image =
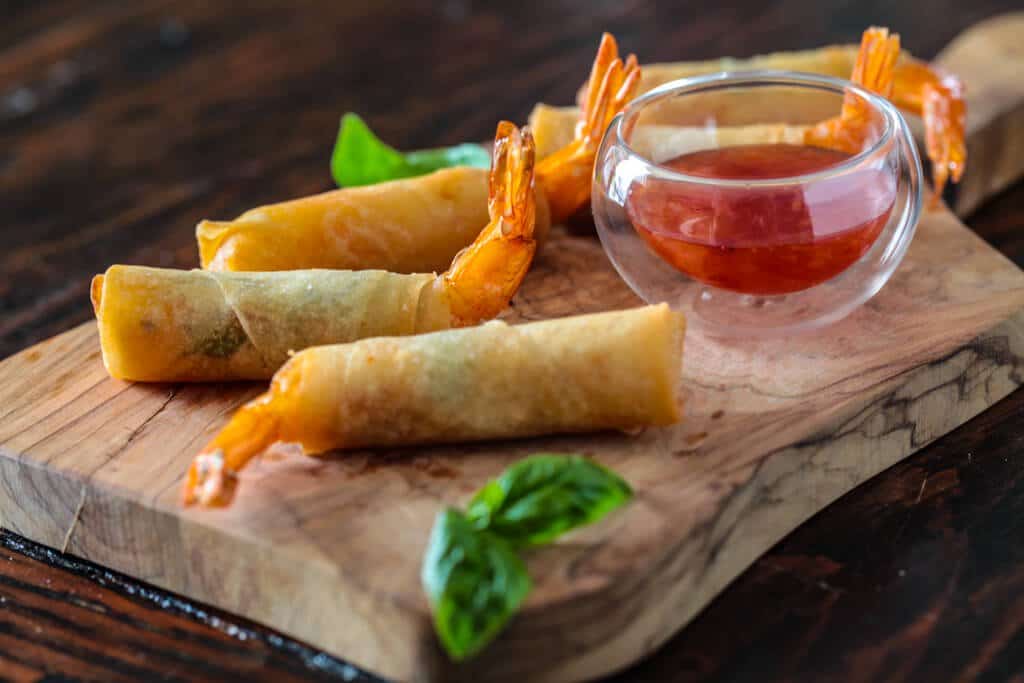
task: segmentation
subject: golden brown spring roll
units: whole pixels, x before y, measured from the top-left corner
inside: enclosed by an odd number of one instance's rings
[[[859,48],[857,44],[825,46],[821,48],[771,53],[745,58],[726,57],[708,60],[646,64],[643,69],[640,88],[641,92],[646,92],[656,87],[675,80],[726,71],[781,70],[814,73],[842,78],[850,78]]]
[[[637,153],[655,162],[660,163],[687,153],[708,149],[754,144],[803,144],[810,126],[778,124],[758,124],[746,126],[707,128],[661,125],[640,126],[634,130],[630,145]]]
[[[93,280],[92,292],[105,366],[114,378],[136,381],[203,381],[269,378],[287,360],[289,352],[320,344],[340,343],[377,335],[397,336],[444,329],[451,323],[446,300],[433,285],[433,275],[405,275],[373,270],[359,271],[310,270],[278,273],[219,273],[114,265]]]
[[[834,45],[817,49],[766,54],[745,59],[725,58],[704,61],[644,64],[639,90],[641,94],[671,81],[723,71],[784,70],[814,73],[849,79],[859,50],[857,45]],[[538,158],[543,158],[566,144],[573,136],[573,130],[580,113],[577,106],[555,107],[541,103],[536,105],[528,120],[536,141]],[[733,106],[728,93],[721,96],[722,106],[729,106],[729,122],[735,126],[763,122],[770,113],[777,110],[778,120],[782,122],[792,105],[792,95],[781,93],[779,106],[774,107],[763,94],[757,99],[757,105],[747,117]],[[701,121],[687,120],[687,100],[676,100],[649,113],[643,122],[653,124],[698,125]],[[827,95],[807,101],[808,106],[821,110],[800,112],[802,116],[824,119],[834,115],[835,99]],[[699,113],[702,117],[715,108],[713,94],[702,95],[699,104]]]
[[[903,111],[923,118],[925,150],[931,162],[934,190],[932,205],[948,181],[959,182],[966,168],[967,152],[964,137],[967,110],[963,84],[956,75],[917,59],[899,47],[899,36],[882,27],[870,27],[863,33],[860,45],[840,45],[805,51],[776,53],[740,60],[729,58],[704,62],[685,62],[647,65],[638,90],[644,92],[678,79],[722,71],[779,70],[815,73],[852,80],[871,91],[882,94]],[[743,95],[743,91],[705,91],[698,97],[667,98],[644,109],[640,123],[700,126],[711,116],[720,124],[743,126],[760,123],[804,124],[833,117],[834,98],[827,93],[800,93],[799,106],[794,107],[793,91],[786,88],[759,89],[756,99]],[[572,108],[548,109],[530,117],[535,129],[538,155],[543,158],[568,138],[565,128],[576,115]],[[826,130],[813,137],[850,147]],[[587,89],[585,85],[578,93],[577,102],[584,102]]]
[[[378,270],[306,270],[279,272],[245,272],[181,271],[116,265],[94,279],[91,292],[98,321],[105,364],[113,377],[145,381],[188,381],[267,378],[287,359],[289,353],[314,345],[347,342],[376,335],[405,335],[476,324],[494,317],[506,308],[529,268],[535,251],[534,154],[532,136],[504,120],[497,130],[486,222],[477,226],[477,238],[455,257],[443,274],[399,274]]]
[[[260,271],[308,268],[379,269],[402,273],[440,271],[473,240],[485,215],[488,198],[486,171],[466,167],[440,170],[428,175],[362,187],[348,188],[255,209],[230,222],[203,221],[197,228],[201,264],[204,269],[223,271]],[[593,82],[592,94],[585,103],[586,114],[578,132],[568,140],[561,154],[552,156],[536,167],[534,240],[542,246],[551,221],[563,221],[589,202],[590,184],[597,144],[608,123],[634,95],[641,74],[634,54],[620,59],[617,44],[610,34],[603,35],[588,82]]]
[[[400,273],[444,272],[459,251],[469,245],[488,221],[488,170],[456,166],[423,176],[360,187],[346,188],[254,209],[229,222],[201,221],[196,230],[202,268],[218,271],[269,271],[314,268],[349,269],[380,269]],[[542,240],[549,227],[548,206],[541,193],[537,193],[535,239]]]
[[[511,326],[497,320],[475,327],[400,338],[372,338],[349,344],[310,348],[294,356],[275,376],[269,392],[247,404],[197,458],[188,478],[185,499],[226,503],[223,478],[241,469],[250,458],[277,441],[296,443],[311,454],[335,449],[444,442],[457,442],[669,424],[679,419],[682,346],[685,325],[683,316],[663,304],[624,311],[579,316]]]

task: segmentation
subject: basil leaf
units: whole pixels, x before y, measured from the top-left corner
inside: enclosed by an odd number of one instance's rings
[[[485,529],[518,548],[543,544],[574,528],[597,521],[629,500],[633,494],[628,484],[613,472],[586,458],[551,454],[539,454],[527,458],[510,467],[498,478],[487,483],[470,502],[466,515],[476,528]]]
[[[489,168],[491,163],[491,153],[481,145],[470,143],[464,143],[455,146],[409,152],[404,155],[407,164],[417,172],[413,175],[420,175],[432,172],[438,169],[459,166],[467,166],[481,168]]]
[[[360,117],[353,113],[347,113],[342,117],[338,134],[331,161],[332,174],[339,187],[347,187],[371,184],[389,179],[405,177],[405,160],[401,153],[385,144],[374,134]]]
[[[439,515],[435,522],[422,567],[421,580],[433,608],[435,629],[444,648],[454,660],[463,660],[477,653],[498,634],[522,602],[530,589],[531,583],[523,562],[505,542],[489,533],[479,530],[458,510],[448,509]]]
[[[451,147],[402,153],[380,140],[359,116],[353,113],[347,113],[342,117],[331,161],[332,176],[339,187],[352,187],[423,175],[442,168],[457,166],[470,166],[489,168],[491,159],[489,151],[480,145],[466,143]]]
[[[526,458],[507,469],[500,477],[487,483],[470,502],[467,514],[448,508],[437,517],[424,559],[421,579],[434,613],[434,627],[443,646],[454,661],[471,657],[493,640],[522,603],[532,586],[525,567],[516,550],[544,543],[573,528],[597,520],[633,497],[630,487],[616,474],[592,461],[578,456],[539,454]]]

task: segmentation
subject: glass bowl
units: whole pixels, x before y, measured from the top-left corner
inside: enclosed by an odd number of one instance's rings
[[[908,124],[887,100],[839,78],[793,72],[761,71],[716,74],[670,82],[637,98],[609,125],[597,156],[591,192],[595,223],[604,249],[621,276],[648,303],[666,302],[687,314],[693,328],[714,334],[788,334],[820,327],[843,318],[878,292],[896,269],[912,239],[922,209],[921,164]],[[843,152],[806,138],[811,127],[839,115],[843,108],[858,125],[843,129]]]

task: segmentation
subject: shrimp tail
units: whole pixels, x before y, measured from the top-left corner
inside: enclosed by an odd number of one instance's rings
[[[966,166],[967,154],[965,139],[966,109],[963,84],[958,77],[939,68],[905,55],[901,59],[894,70],[894,84],[891,101],[905,111],[922,117],[926,131],[925,151],[932,164],[934,194],[931,202],[933,206],[941,195],[947,181],[960,182]]]
[[[852,82],[883,97],[890,97],[894,88],[894,72],[896,61],[900,53],[900,40],[898,34],[890,34],[887,28],[871,27],[864,32],[851,77]],[[862,150],[871,125],[872,112],[867,102],[852,92],[846,92],[839,116],[825,121],[811,128],[805,136],[805,143],[855,154]]]
[[[581,102],[580,118],[576,125],[573,141],[539,162],[537,168],[538,181],[551,205],[552,222],[563,221],[589,201],[591,179],[595,157],[603,135],[611,121],[635,96],[639,87],[641,72],[635,55],[630,54],[624,62],[619,56],[617,43],[611,34],[604,33]]]
[[[870,91],[888,99],[892,96],[896,62],[900,54],[900,38],[898,34],[891,34],[886,27],[870,27],[863,33],[860,47],[851,77],[851,81]],[[848,108],[858,112],[864,105],[862,99],[848,95],[844,101],[844,110]]]
[[[965,170],[967,155],[965,140],[966,110],[962,87],[955,78],[945,83],[925,83],[922,92],[922,116],[925,124],[926,152],[932,163],[933,184],[934,192],[932,199],[933,205],[942,194],[946,183],[950,179],[955,183],[960,181]]]
[[[274,413],[273,404],[274,388],[269,392],[255,399],[238,410],[229,422],[207,446],[194,458],[186,475],[183,491],[183,501],[186,506],[196,502],[203,506],[224,506],[231,502],[237,482],[237,474],[251,458],[260,453],[277,441],[279,420]]]
[[[923,117],[926,133],[926,153],[932,163],[934,193],[930,203],[934,207],[948,180],[959,182],[965,169],[967,154],[965,142],[966,108],[963,85],[957,77],[906,55],[900,55],[899,36],[883,28],[873,27],[865,31],[850,81],[889,99],[900,109]],[[851,93],[846,95],[840,116],[823,122],[809,130],[804,142],[852,153],[861,151],[870,121],[870,114],[865,103]]]
[[[447,299],[454,326],[472,325],[494,317],[504,310],[519,287],[532,261],[536,248],[534,233],[536,212],[534,178],[535,146],[529,128],[519,129],[509,121],[502,121],[497,128],[489,184],[488,208],[490,221],[472,244],[457,255],[448,270],[435,280],[435,287],[440,288]]]

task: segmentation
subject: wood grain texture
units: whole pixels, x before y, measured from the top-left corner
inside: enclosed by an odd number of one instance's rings
[[[52,321],[59,321],[61,315],[67,315],[60,309],[59,298],[56,303],[50,302],[46,304],[43,308],[37,308],[30,311],[27,317],[23,315],[23,319],[29,319],[29,321],[46,321],[45,325],[59,325],[59,323],[55,323]],[[700,42],[694,43],[691,41],[687,41],[685,49],[688,50],[700,50],[693,52],[693,56],[705,56],[708,54],[717,53],[722,51],[722,47],[717,47],[715,52],[711,52],[706,48],[701,48]],[[181,249],[176,257],[183,264],[188,264],[194,257],[193,253],[191,253],[184,249]],[[793,12],[793,17],[786,19],[792,22],[800,22],[802,16],[806,18],[808,12],[799,10]],[[152,219],[158,223],[162,221],[167,221],[170,223],[174,223],[177,219],[174,214],[156,217]],[[774,31],[780,35],[780,29],[775,29],[773,30],[763,30],[755,34],[760,37],[761,40],[768,40],[763,37],[772,35],[772,31]],[[1014,240],[1012,230],[1014,223],[1010,220],[1007,224],[1007,240]],[[714,22],[717,20],[715,12],[709,12],[710,16],[705,19],[709,23],[702,26],[714,26]],[[862,19],[858,19],[855,24],[851,18],[850,23],[852,27],[850,36],[852,36],[862,22]],[[939,36],[930,36],[925,40],[933,40],[932,46],[937,46],[941,44],[940,38],[941,32],[939,32]],[[589,47],[581,45],[579,57],[582,63],[585,59],[587,50],[588,52]],[[922,24],[917,30],[920,32],[926,31],[921,26],[926,27],[931,26],[935,23],[933,22],[923,22]],[[119,228],[111,232],[109,233],[115,236],[119,236],[125,231]],[[763,43],[765,46],[765,50],[779,44],[776,39],[773,43]],[[19,336],[14,339],[25,339],[25,332],[20,330],[16,334]],[[95,14],[109,15],[113,16],[113,12],[96,11]],[[677,50],[681,48],[677,41],[672,47],[673,50]],[[821,39],[814,39],[810,44],[814,44],[825,41]],[[523,105],[528,107],[528,102],[533,101],[530,99],[523,99]],[[834,39],[849,39],[849,36],[838,36]],[[172,240],[174,240],[172,232],[167,232],[167,236]],[[74,249],[74,246],[61,245],[60,248],[67,248]],[[792,5],[787,7],[787,12],[795,8]],[[651,19],[651,14],[645,14],[646,18],[644,20]],[[922,48],[918,51],[927,52],[926,48]],[[199,198],[198,202],[202,203],[206,200]],[[193,39],[195,40],[197,33],[193,33]],[[143,208],[142,213],[148,211],[148,209]],[[33,333],[31,331],[27,334],[38,334],[38,332]],[[80,245],[84,243],[78,241],[76,244]],[[309,178],[316,174],[310,173]],[[257,194],[255,190],[248,190],[253,191],[254,195]],[[678,52],[673,52],[672,55],[678,54]],[[56,257],[50,257],[55,261]],[[960,14],[966,16],[970,14]],[[50,252],[55,254],[60,252]],[[444,476],[444,474],[439,474],[439,476]],[[46,267],[43,263],[46,261],[40,264]],[[38,330],[41,328],[32,328]],[[305,181],[299,180],[300,183]],[[785,24],[780,25],[785,27]],[[748,30],[749,33],[753,30]],[[905,30],[903,35],[906,35]],[[669,54],[664,55],[669,57]],[[777,24],[773,26],[780,26]],[[73,305],[71,309],[75,308]],[[308,182],[308,179],[304,182]]]
[[[253,388],[130,385],[106,379],[91,324],[29,349],[0,365],[0,405],[7,406],[0,431],[0,510],[5,528],[268,624],[387,676],[402,679],[486,673],[560,680],[593,675],[624,666],[669,636],[763,550],[832,499],[988,406],[1023,381],[1024,322],[1015,319],[965,347],[959,345],[1024,303],[1024,276],[946,214],[934,214],[925,224],[895,282],[833,337],[767,345],[756,355],[696,339],[689,342],[689,420],[677,430],[653,431],[634,437],[590,437],[354,455],[322,461],[284,457],[247,472],[236,507],[212,513],[178,508],[181,474],[194,451]],[[515,458],[538,449],[583,451],[610,463],[637,487],[639,498],[623,516],[530,559],[537,589],[510,631],[471,668],[444,672],[417,580],[419,560],[434,513],[443,502],[456,503]],[[520,320],[632,302],[609,268],[583,269],[600,255],[592,240],[560,236],[538,266],[516,309]],[[948,250],[958,255],[961,268],[946,269]]]
[[[195,607],[160,590],[141,586],[101,567],[68,557],[5,532],[0,533],[0,556],[4,569],[0,585],[0,645],[3,649],[0,671],[3,680],[49,681],[70,680],[116,682],[144,681],[207,682],[257,678],[285,682],[342,680],[359,683],[372,680],[349,665],[283,638],[257,625],[223,613]],[[40,573],[47,571],[47,563],[66,569],[53,579],[40,580]],[[55,676],[56,671],[75,675]],[[51,609],[58,602],[62,609]]]
[[[800,527],[742,575],[670,643],[652,657],[613,680],[617,683],[667,681],[840,681],[847,683],[922,681],[1007,681],[1023,670],[1020,635],[1024,620],[1020,594],[1024,548],[1020,543],[1022,505],[1015,493],[1021,483],[1020,453],[1024,440],[1000,427],[1024,419],[1024,392],[1019,390],[962,427],[856,489]]]
[[[179,507],[181,476],[194,452],[222,423],[227,412],[253,393],[254,387],[131,385],[106,378],[93,325],[88,323],[0,363],[0,513],[6,529],[273,626],[388,677],[407,679],[576,680],[619,670],[662,643],[759,555],[797,525],[846,491],[980,412],[1024,382],[1024,315],[999,323],[1024,307],[1024,274],[942,209],[925,215],[907,258],[884,291],[849,318],[819,334],[753,344],[691,337],[686,353],[687,420],[679,427],[626,436],[608,434],[413,450],[388,450],[315,460],[280,453],[243,473],[242,492],[230,510],[206,511]],[[418,584],[419,561],[435,513],[444,503],[457,503],[515,459],[537,450],[584,452],[610,464],[635,486],[639,497],[622,515],[529,558],[536,588],[510,628],[483,656],[461,667],[451,667],[433,642],[428,609]],[[518,321],[635,305],[635,297],[615,275],[594,241],[558,232],[532,270],[509,318]]]

